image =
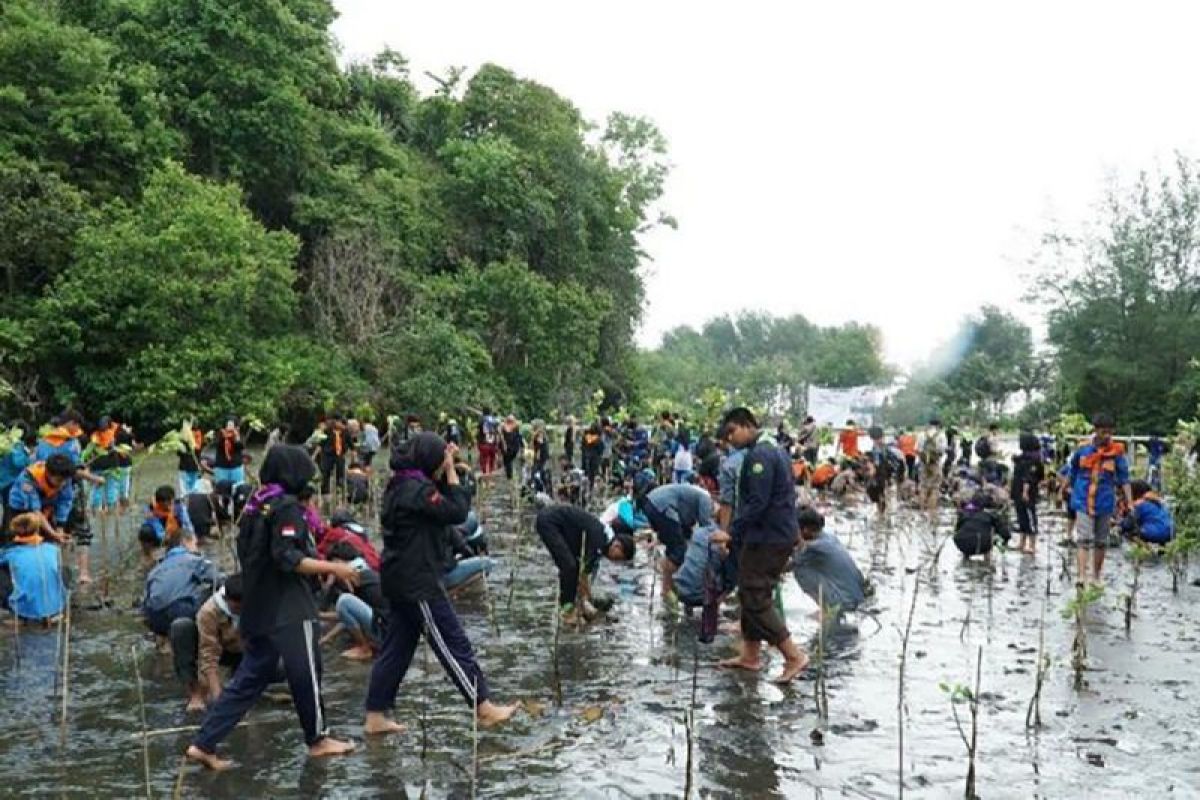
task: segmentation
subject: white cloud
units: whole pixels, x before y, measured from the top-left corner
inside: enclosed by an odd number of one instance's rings
[[[617,109],[653,117],[669,139],[675,169],[664,206],[681,222],[679,230],[654,233],[643,343],[674,325],[748,307],[802,314],[819,323],[869,321],[883,328],[890,358],[902,366],[912,365],[953,332],[961,316],[990,301],[1034,319],[1020,304],[1022,263],[1052,210],[1064,221],[1086,218],[1110,171],[1124,176],[1169,162],[1175,149],[1199,155],[1200,106],[1194,102],[1194,38],[1200,7],[1190,3],[1007,2],[1003,3],[683,3],[456,2],[417,4],[339,0],[335,31],[346,57],[366,57],[388,44],[411,58],[414,73],[493,61],[557,89],[597,121]]]

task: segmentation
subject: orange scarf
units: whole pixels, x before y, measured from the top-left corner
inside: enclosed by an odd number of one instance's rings
[[[232,462],[234,457],[234,446],[237,434],[235,431],[230,431],[222,429],[221,433],[222,437],[222,445],[226,460]]]
[[[105,450],[111,449],[114,445],[116,432],[118,426],[114,423],[107,428],[102,430],[98,430],[92,433],[91,438],[92,443]]]
[[[179,531],[179,526],[174,509],[174,503],[168,503],[165,508],[156,501],[151,508],[152,514],[163,523],[165,534],[171,534]]]
[[[62,485],[55,487],[50,484],[46,476],[46,466],[44,462],[39,462],[28,467],[28,471],[37,486],[40,493],[48,500],[52,499],[58,495],[61,490]]]

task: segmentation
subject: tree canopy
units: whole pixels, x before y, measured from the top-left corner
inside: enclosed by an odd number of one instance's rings
[[[87,0],[61,4],[16,0],[0,5],[0,276],[10,298],[0,312],[0,403],[26,411],[73,403],[92,415],[118,411],[137,423],[241,409],[265,417],[305,404],[428,411],[495,401],[532,415],[584,403],[598,387],[616,399],[636,396],[633,336],[643,305],[641,234],[673,221],[658,208],[668,169],[665,140],[649,120],[617,113],[597,126],[557,92],[494,64],[448,71],[433,94],[418,92],[403,54],[388,49],[368,61],[339,66],[329,26],[337,14],[328,0]]]

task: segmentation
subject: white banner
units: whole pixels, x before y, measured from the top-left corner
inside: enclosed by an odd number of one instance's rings
[[[866,386],[846,388],[831,388],[815,386],[809,386],[807,400],[807,413],[814,418],[817,424],[838,427],[844,426],[847,420],[854,419],[860,427],[874,424],[876,415],[888,390],[882,387]]]

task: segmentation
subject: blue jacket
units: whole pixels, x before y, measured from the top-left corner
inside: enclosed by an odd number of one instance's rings
[[[1165,544],[1171,541],[1174,535],[1174,524],[1171,513],[1162,500],[1151,493],[1138,500],[1134,505],[1132,514],[1126,518],[1133,530],[1128,532],[1134,533],[1147,542],[1157,544]]]
[[[1072,456],[1069,463],[1072,488],[1071,497],[1071,508],[1077,512],[1093,516],[1115,513],[1117,501],[1117,488],[1127,485],[1130,479],[1128,462],[1122,446],[1114,442],[1101,449],[1093,442],[1078,449]]]
[[[731,536],[738,545],[758,544],[792,546],[796,543],[799,532],[796,514],[796,495],[790,460],[776,444],[769,433],[764,433],[752,447],[746,449],[737,485],[736,511],[731,527]]]
[[[695,606],[703,606],[706,572],[710,569],[719,572],[723,558],[719,548],[709,546],[712,534],[717,530],[715,524],[709,523],[694,530],[688,544],[683,564],[679,568],[673,576],[673,584],[678,597],[685,604]]]
[[[14,484],[21,473],[32,461],[30,453],[22,442],[17,442],[8,453],[0,458],[0,493],[6,493],[10,487]]]
[[[0,550],[0,564],[9,567],[14,586],[12,593],[7,599],[9,608],[22,618],[32,620],[42,620],[57,616],[65,608],[63,588],[60,571],[60,548],[48,542],[37,544],[18,544]]]
[[[688,484],[667,484],[654,489],[644,498],[642,502],[651,504],[661,513],[679,523],[682,528],[689,530],[699,525],[706,525],[712,521],[713,509],[712,499],[708,492],[696,486]]]
[[[82,448],[78,439],[69,437],[64,433],[57,430],[48,434],[38,442],[34,455],[34,461],[44,461],[54,454],[62,453],[67,455],[77,467],[81,461]]]
[[[7,501],[10,508],[17,512],[35,512],[53,509],[52,522],[60,526],[65,525],[70,514],[74,496],[74,487],[71,481],[67,481],[52,499],[46,497],[30,471],[35,465],[30,465],[21,474],[9,491]]]
[[[208,559],[183,547],[175,547],[168,551],[147,576],[142,610],[146,614],[166,610],[178,601],[191,599],[197,611],[211,594],[221,578],[220,570]]]

